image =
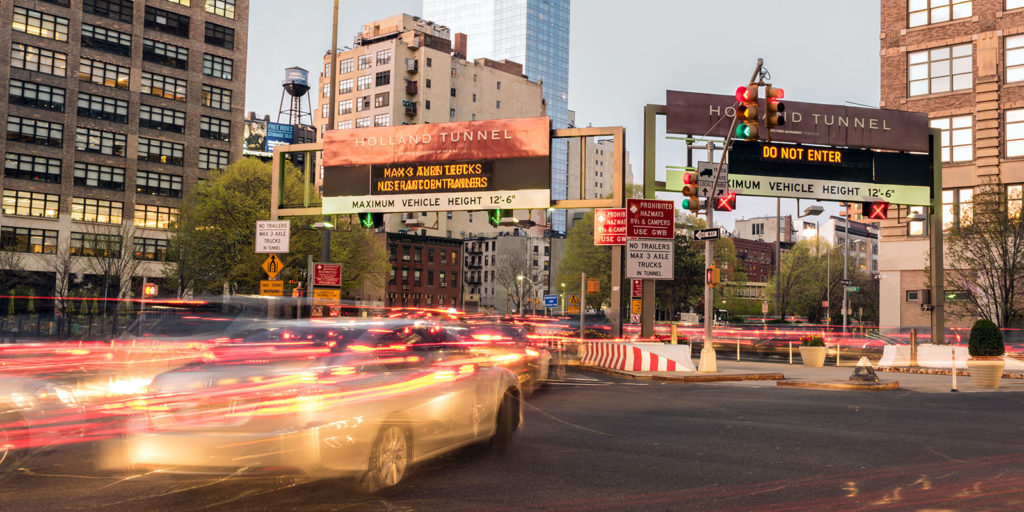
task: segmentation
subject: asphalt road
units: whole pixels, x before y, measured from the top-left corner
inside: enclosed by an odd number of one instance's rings
[[[473,446],[414,467],[401,486],[372,497],[360,493],[352,482],[283,475],[235,476],[140,474],[111,476],[97,473],[92,467],[92,445],[65,446],[33,457],[0,479],[0,510],[106,511],[181,510],[311,511],[736,510],[780,511],[813,510],[1024,510],[1024,452],[1020,439],[1024,431],[1024,393],[946,393],[829,391],[779,388],[772,382],[697,384],[632,381],[583,372],[570,372],[568,378],[536,393],[525,405],[525,425],[507,455],[494,454],[485,446]]]

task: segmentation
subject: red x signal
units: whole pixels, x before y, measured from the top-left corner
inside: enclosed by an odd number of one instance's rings
[[[890,203],[879,201],[874,202],[865,202],[862,206],[862,211],[867,213],[867,218],[874,220],[883,220],[887,219],[888,210]]]
[[[736,204],[736,192],[731,192],[726,195],[715,197],[714,210],[719,211],[725,211],[730,212],[735,210]]]

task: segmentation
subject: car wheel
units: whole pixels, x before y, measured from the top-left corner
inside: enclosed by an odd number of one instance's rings
[[[506,452],[509,448],[511,444],[513,434],[518,426],[518,400],[512,391],[506,391],[504,395],[496,415],[496,429],[491,439],[491,445],[494,450],[500,453]]]
[[[406,434],[401,428],[395,425],[384,425],[378,435],[371,449],[368,465],[368,470],[363,483],[364,490],[372,493],[384,488],[391,487],[398,484],[404,476],[409,462],[409,447]]]

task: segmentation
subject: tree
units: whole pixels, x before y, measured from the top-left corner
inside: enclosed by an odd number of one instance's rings
[[[172,261],[165,268],[165,277],[170,286],[177,287],[179,296],[208,293],[257,293],[260,279],[267,278],[260,266],[267,255],[254,253],[256,220],[268,220],[270,212],[271,165],[249,157],[229,165],[225,169],[212,171],[209,178],[195,185],[185,198],[179,222],[174,228],[168,252]],[[332,261],[342,263],[343,285],[347,288],[357,286],[364,278],[382,282],[389,268],[385,247],[375,242],[371,232],[360,227],[358,222],[348,217],[341,217],[331,237]],[[280,255],[286,268],[281,274],[284,279],[304,281],[307,254],[320,255],[321,234],[308,227],[319,220],[312,217],[291,218],[292,231],[289,254]],[[288,163],[286,168],[289,178],[285,180],[285,200],[295,204],[302,195],[300,172]]]
[[[599,279],[601,286],[600,292],[587,294],[587,303],[592,305],[599,306],[605,302],[610,296],[611,262],[611,246],[594,246],[594,224],[593,211],[590,211],[567,232],[565,253],[557,275],[557,282],[566,283],[565,292],[580,292],[581,274],[586,273],[587,276]],[[627,287],[624,293],[629,293]]]
[[[514,310],[521,313],[525,312],[526,299],[536,298],[536,284],[544,279],[539,267],[532,267],[522,253],[518,253],[499,255],[495,275],[495,281],[506,290]]]
[[[816,238],[812,240],[803,240],[798,242],[787,252],[782,255],[781,263],[778,269],[778,280],[772,279],[764,292],[772,303],[778,295],[780,313],[784,318],[791,313],[807,314],[809,319],[814,320],[821,317],[820,301],[825,299],[826,289],[832,281],[832,276],[825,276],[825,257],[834,258],[830,245]],[[841,274],[841,265],[834,265]],[[776,294],[777,288],[782,293]]]
[[[973,195],[973,216],[962,211],[959,224],[951,227],[945,238],[947,269],[944,273],[946,293],[955,292],[957,300],[946,300],[949,314],[962,317],[987,318],[1001,327],[1008,327],[1024,315],[1024,295],[1020,292],[1024,283],[1024,223],[1022,219],[1021,199],[1019,195],[1011,199],[1006,188],[997,179],[977,186]]]

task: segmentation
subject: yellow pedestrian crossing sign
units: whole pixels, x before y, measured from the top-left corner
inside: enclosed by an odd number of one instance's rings
[[[273,279],[280,273],[283,268],[283,264],[280,259],[276,254],[270,254],[261,266],[268,276],[268,279]]]

